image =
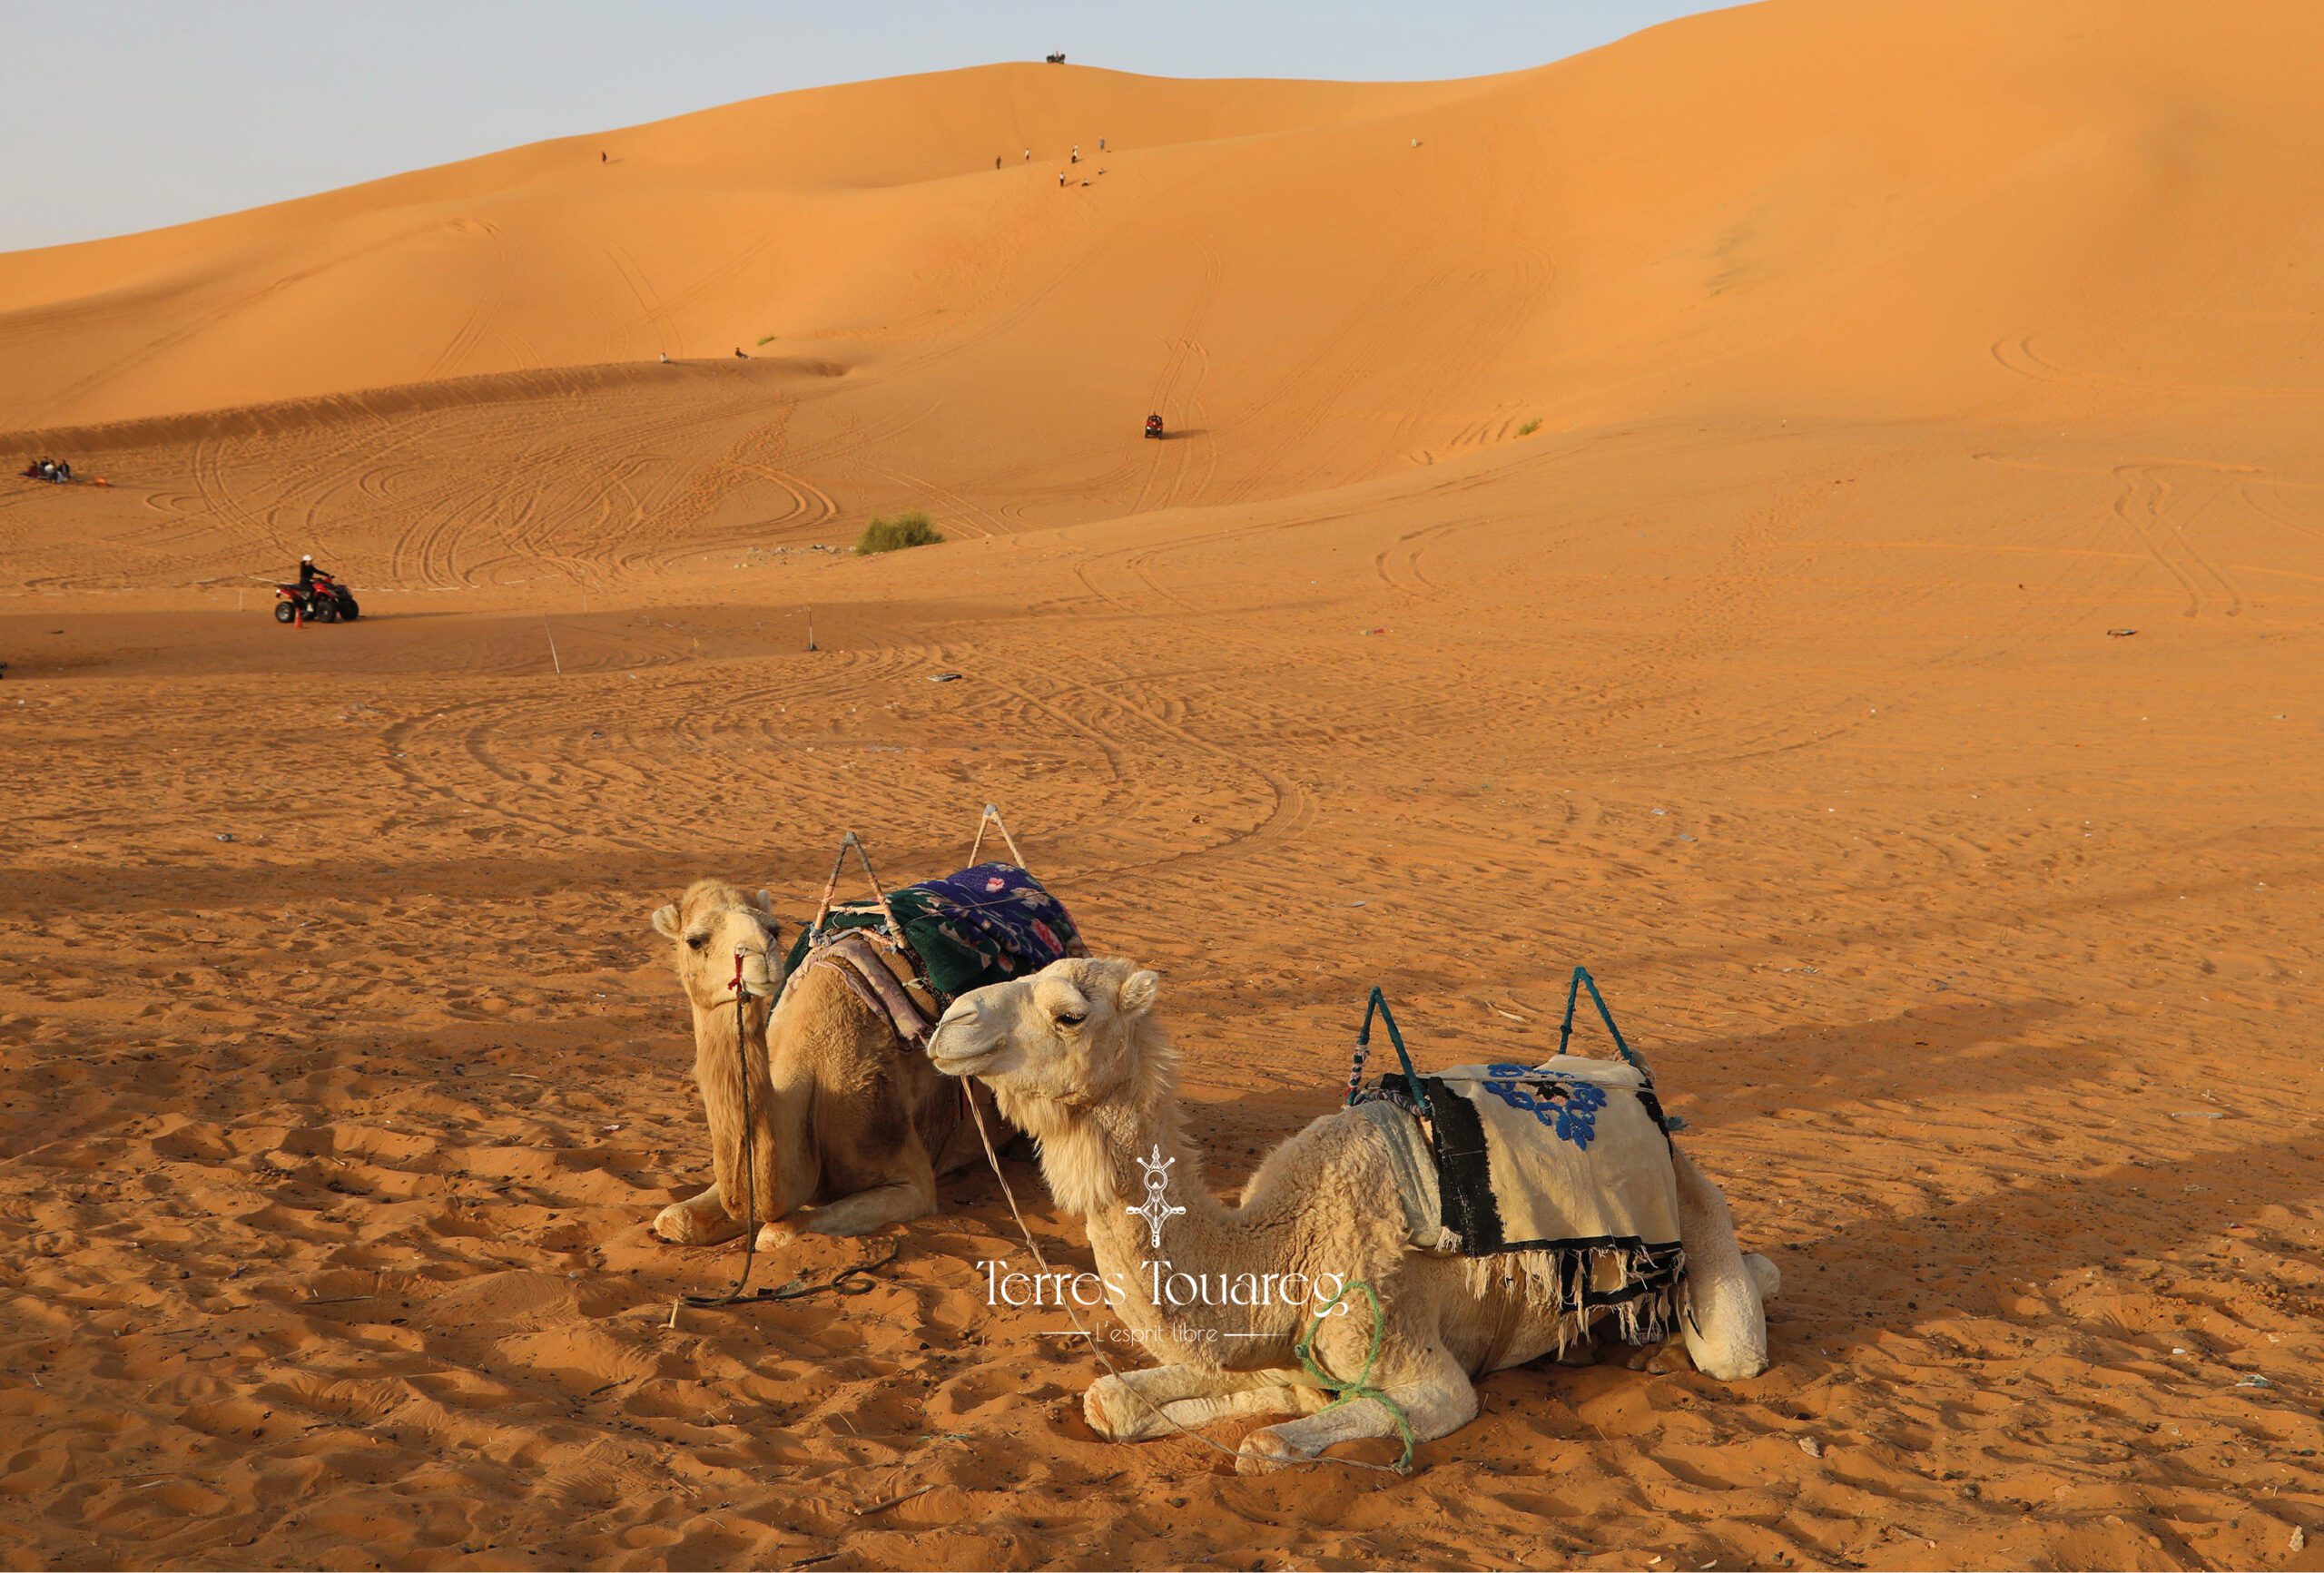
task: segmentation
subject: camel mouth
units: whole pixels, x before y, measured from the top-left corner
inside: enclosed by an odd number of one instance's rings
[[[779,982],[771,954],[763,951],[744,951],[741,958],[743,963],[738,979],[728,979],[725,991],[731,997],[738,992],[746,998],[761,999],[769,998],[777,992]]]
[[[941,1074],[955,1077],[970,1076],[988,1067],[998,1056],[997,1047],[954,1053],[948,1048],[940,1023],[925,1045],[925,1052],[931,1064]]]

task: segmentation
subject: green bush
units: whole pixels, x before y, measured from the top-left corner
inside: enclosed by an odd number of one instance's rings
[[[1540,428],[1541,422],[1538,418],[1528,421],[1518,427],[1516,435],[1521,437],[1529,436]]]
[[[756,342],[756,347],[763,347],[774,340],[777,336],[771,333],[759,339]]]
[[[946,538],[936,530],[924,512],[911,511],[891,518],[875,516],[867,524],[853,548],[854,555],[866,555],[941,543]]]

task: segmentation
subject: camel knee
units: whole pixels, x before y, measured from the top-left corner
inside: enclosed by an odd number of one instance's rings
[[[1716,1380],[1730,1381],[1748,1380],[1763,1372],[1769,1364],[1764,1350],[1738,1345],[1728,1342],[1700,1339],[1690,1335],[1685,1340],[1689,1354],[1699,1371]]]
[[[652,1228],[655,1234],[670,1243],[687,1245],[715,1244],[733,1238],[743,1233],[743,1225],[726,1214],[718,1186],[714,1185],[694,1196],[665,1206],[655,1218]]]
[[[1705,1374],[1722,1381],[1743,1381],[1760,1374],[1768,1365],[1765,1316],[1756,1272],[1739,1272],[1699,1277],[1690,1274],[1679,1327],[1692,1362]]]
[[[1243,1475],[1263,1474],[1312,1460],[1322,1451],[1321,1444],[1309,1445],[1293,1433],[1295,1423],[1265,1428],[1250,1433],[1237,1448],[1236,1461],[1236,1473]]]
[[[1099,1437],[1111,1441],[1130,1442],[1149,1440],[1166,1428],[1158,1410],[1151,1403],[1141,1400],[1128,1383],[1115,1374],[1098,1378],[1085,1392],[1083,1407],[1084,1420]]]

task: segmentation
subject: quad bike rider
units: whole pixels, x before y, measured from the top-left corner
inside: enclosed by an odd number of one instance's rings
[[[1150,439],[1159,439],[1165,436],[1163,418],[1157,413],[1152,413],[1147,418],[1144,429],[1145,437]]]
[[[316,565],[310,554],[301,557],[299,580],[294,584],[278,584],[274,616],[279,623],[290,624],[303,618],[326,623],[357,620],[360,611],[353,594],[337,582],[331,574]]]

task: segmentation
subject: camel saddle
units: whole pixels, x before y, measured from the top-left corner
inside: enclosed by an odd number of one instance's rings
[[[902,1045],[920,1047],[952,999],[972,989],[1038,971],[1058,959],[1088,954],[1077,928],[1064,906],[1029,871],[995,861],[897,890],[877,898],[833,904],[820,923],[801,933],[786,959],[785,980],[809,967],[832,967],[865,1004],[891,1023]]]
[[[1677,1184],[1665,1118],[1649,1077],[1633,1064],[1561,1055],[1538,1066],[1499,1063],[1462,1067],[1417,1079],[1423,1099],[1402,1073],[1386,1076],[1357,1091],[1354,1112],[1371,1123],[1387,1145],[1412,1248],[1433,1253],[1480,1257],[1528,1253],[1527,1273],[1568,1312],[1607,1310],[1626,1342],[1647,1344],[1669,1336],[1686,1262],[1679,1231]]]

